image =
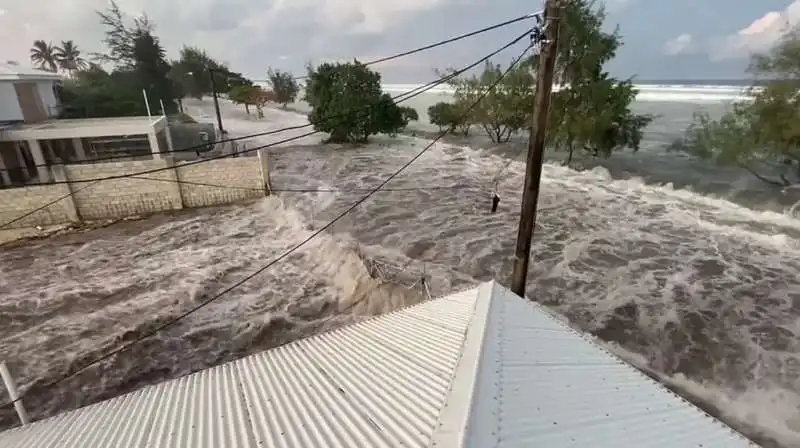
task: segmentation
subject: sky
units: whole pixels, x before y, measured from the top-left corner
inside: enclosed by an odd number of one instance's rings
[[[211,56],[255,80],[265,77],[268,67],[302,73],[307,62],[379,58],[470,31],[541,9],[542,1],[495,0],[117,0],[122,10],[133,17],[145,12],[156,25],[156,33],[172,58],[184,44],[205,48]],[[742,79],[749,55],[769,48],[788,26],[800,23],[800,0],[606,0],[608,29],[619,26],[624,45],[607,68],[616,76],[643,79]],[[0,0],[0,60],[16,60],[27,65],[31,43],[36,39],[51,41],[72,40],[86,53],[103,51],[103,28],[94,12],[108,7],[108,0]],[[425,82],[435,78],[435,69],[466,66],[523,33],[524,22],[442,48],[373,66],[383,74],[385,82],[400,83]],[[509,62],[523,49],[523,43],[497,56],[497,62]]]

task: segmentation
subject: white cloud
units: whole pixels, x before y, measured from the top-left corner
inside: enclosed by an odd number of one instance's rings
[[[771,47],[791,28],[800,24],[800,0],[795,0],[785,9],[781,11],[769,11],[746,27],[731,35],[712,40],[710,55],[714,60],[747,57],[756,52],[763,52]]]
[[[233,69],[263,75],[270,61],[281,62],[284,55],[292,55],[291,60],[300,63],[323,53],[359,54],[377,45],[385,44],[385,33],[394,30],[396,39],[400,31],[409,27],[407,20],[451,0],[415,0],[393,1],[358,0],[117,0],[118,5],[128,15],[135,16],[145,12],[156,25],[156,33],[172,58],[183,44],[203,47],[214,57],[231,63]],[[0,37],[0,54],[3,59],[28,61],[30,44],[37,39],[49,41],[73,40],[85,54],[102,51],[103,28],[95,12],[108,8],[110,0],[0,0]],[[393,49],[402,47],[402,42],[392,45]],[[363,37],[364,33],[372,34],[367,38]]]
[[[664,46],[664,52],[668,55],[672,55],[685,54],[691,52],[695,49],[695,43],[692,34],[684,33],[666,42]]]
[[[399,15],[424,11],[435,7],[444,2],[443,0],[413,0],[391,1],[361,0],[294,0],[316,6],[322,21],[335,28],[353,33],[378,33],[386,30],[397,20]],[[347,25],[356,25],[349,29],[342,27]]]

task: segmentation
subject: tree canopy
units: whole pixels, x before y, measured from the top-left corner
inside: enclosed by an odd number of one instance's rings
[[[184,95],[200,99],[205,95],[211,95],[213,90],[211,80],[213,78],[219,93],[229,93],[233,87],[241,85],[253,86],[252,82],[239,73],[231,71],[225,64],[209,56],[206,51],[198,47],[184,46],[180,51],[178,60],[172,61],[169,77],[177,84]]]
[[[786,187],[800,183],[800,94],[800,28],[794,28],[785,34],[776,45],[767,52],[753,55],[749,69],[754,78],[752,87],[748,91],[750,98],[745,101],[734,102],[726,113],[719,119],[712,119],[708,113],[695,113],[695,120],[687,130],[684,138],[673,145],[673,149],[681,150],[705,160],[711,160],[721,165],[738,166],[764,182],[779,187]]]
[[[357,60],[351,63],[325,63],[316,68],[309,66],[305,94],[305,99],[313,109],[308,118],[316,130],[329,133],[331,142],[366,142],[371,135],[382,133],[394,134],[406,127],[412,115],[397,106],[390,95],[382,93],[380,74],[371,70]]]
[[[96,65],[88,69],[77,73],[74,79],[67,80],[61,88],[59,94],[62,104],[62,110],[61,117],[66,118],[84,118],[146,115],[146,108],[142,99],[142,93],[130,85],[132,76],[131,72],[118,72],[108,73]]]
[[[104,41],[108,52],[94,55],[97,59],[113,67],[110,74],[98,66],[91,66],[85,76],[78,72],[73,80],[68,81],[62,88],[63,115],[70,117],[87,117],[136,115],[145,114],[141,91],[146,92],[150,106],[156,113],[160,112],[160,102],[164,102],[165,113],[174,113],[177,109],[175,101],[177,97],[175,85],[169,77],[170,66],[165,57],[165,52],[154,32],[154,28],[146,16],[136,18],[129,24],[118,5],[112,1],[108,9],[97,13],[106,29]],[[61,53],[71,53],[78,58],[74,45],[66,45],[67,41],[62,44]],[[64,63],[66,67],[74,66],[79,70],[89,64],[73,61]]]
[[[269,69],[268,73],[268,77],[272,90],[275,94],[278,103],[285,107],[287,104],[295,101],[300,89],[298,82],[291,73],[278,70]]]
[[[49,71],[56,72],[58,67],[55,55],[55,49],[52,43],[48,43],[43,40],[35,40],[30,51],[30,58],[32,63],[41,69]]]
[[[235,86],[253,86],[252,82],[240,74],[229,70],[224,64],[215,60],[200,48],[186,46],[180,51],[180,59],[171,63],[166,60],[166,53],[155,33],[155,27],[145,15],[128,20],[116,3],[112,1],[108,9],[97,13],[106,30],[104,41],[106,52],[93,55],[95,59],[112,69],[109,73],[98,65],[87,62],[72,41],[62,41],[61,46],[54,46],[43,41],[36,41],[31,51],[31,60],[38,65],[55,71],[58,66],[74,75],[61,88],[64,116],[73,117],[139,115],[146,113],[142,99],[142,91],[146,92],[149,103],[155,113],[160,113],[160,100],[164,103],[166,114],[173,114],[176,110],[176,102],[186,95],[200,98],[211,91],[211,77],[212,73],[220,93],[228,92]]]
[[[469,135],[470,127],[471,123],[468,119],[464,119],[463,115],[459,109],[457,104],[445,102],[439,102],[429,107],[427,111],[430,123],[438,126],[441,132],[446,129],[453,133],[458,133],[464,136]]]
[[[568,0],[563,3],[564,25],[560,31],[555,68],[555,81],[563,87],[553,94],[548,122],[548,142],[551,147],[568,153],[565,164],[571,164],[576,151],[594,157],[608,157],[616,150],[627,148],[638,150],[643,136],[644,128],[653,121],[653,115],[635,114],[630,107],[637,93],[631,80],[618,80],[603,70],[603,66],[615,57],[617,49],[622,45],[621,37],[618,29],[608,33],[602,29],[606,16],[603,6],[597,7],[594,1],[584,0]],[[533,57],[530,63],[535,67],[539,61]]]
[[[67,41],[62,41],[60,45],[54,48],[54,56],[59,68],[71,74],[79,70],[85,69],[89,67],[89,63],[83,58],[81,52],[72,40],[65,40]]]
[[[557,48],[554,81],[562,87],[552,94],[548,125],[548,142],[550,148],[569,152],[566,164],[571,162],[576,151],[595,157],[609,157],[613,151],[627,147],[637,150],[641,142],[644,128],[653,120],[652,116],[634,114],[630,107],[637,93],[631,80],[618,80],[603,71],[603,65],[613,58],[622,43],[617,29],[610,33],[602,29],[605,18],[605,11],[591,0],[564,0],[563,5],[563,20]],[[535,72],[538,65],[538,56],[533,56],[527,62],[514,67],[500,80],[505,69],[500,65],[487,62],[481,73],[465,77],[457,77],[450,81],[455,90],[453,103],[449,105],[437,104],[429,112],[432,124],[467,134],[471,126],[478,126],[496,143],[508,142],[513,134],[528,127],[533,111]],[[496,88],[491,90],[469,114],[464,113],[491,86],[497,84]]]
[[[457,104],[461,104],[460,109],[464,111],[477,101],[484,92],[488,91],[485,96],[471,112],[473,121],[480,125],[493,142],[502,143],[509,141],[513,134],[527,127],[533,111],[534,78],[529,67],[524,64],[518,64],[509,71],[500,65],[487,62],[483,71],[480,76],[474,76],[465,83],[460,84],[456,91]],[[497,86],[493,89],[489,89],[493,85]],[[461,87],[466,87],[463,93]],[[506,76],[502,74],[507,71]]]

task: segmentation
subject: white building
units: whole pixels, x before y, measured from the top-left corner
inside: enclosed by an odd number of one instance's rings
[[[27,183],[33,181],[46,182],[51,179],[49,165],[64,162],[75,162],[119,153],[134,156],[145,155],[159,157],[160,148],[165,147],[172,151],[172,142],[167,127],[167,120],[165,116],[79,119],[58,119],[61,108],[55,86],[62,81],[62,77],[55,73],[21,66],[15,63],[0,63],[0,186]]]

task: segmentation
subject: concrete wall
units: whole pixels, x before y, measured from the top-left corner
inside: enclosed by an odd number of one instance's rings
[[[208,141],[213,142],[215,139],[215,128],[213,123],[181,123],[169,122],[174,147],[176,151],[201,145],[205,142],[200,138],[200,132],[206,132],[208,136]],[[196,153],[192,152],[187,152],[187,158],[191,157]],[[199,152],[203,153],[209,151],[206,149],[201,149]],[[185,155],[179,153],[175,155],[179,157]]]
[[[18,96],[14,86],[17,83],[23,84],[27,82],[34,84],[38,96],[37,100],[40,99],[42,107],[48,117],[56,117],[58,114],[58,108],[59,104],[54,91],[54,81],[44,81],[6,80],[0,82],[0,122],[5,121],[20,121],[24,119]]]
[[[55,81],[37,81],[36,83],[39,95],[42,101],[43,105],[48,117],[53,118],[57,117],[59,113],[59,104],[55,94]]]
[[[67,200],[58,201],[70,192],[67,185],[44,185],[0,190],[0,225],[23,216],[35,209],[56,201],[53,205],[19,220],[5,228],[25,228],[40,225],[44,226],[71,222],[74,217],[74,207],[71,201]]]
[[[5,121],[19,121],[23,120],[23,115],[19,103],[13,81],[0,81],[0,122]]]
[[[155,160],[52,166],[54,180],[68,183],[56,185],[33,186],[0,190],[0,226],[51,202],[55,203],[41,211],[0,229],[32,227],[140,215],[187,208],[226,204],[245,199],[262,197],[268,194],[264,186],[268,184],[268,169],[265,151],[261,151],[258,157],[236,158],[212,160],[196,164],[176,163],[170,158]],[[135,173],[154,169],[166,169],[156,173],[97,182],[77,182],[82,180],[131,175]]]
[[[179,165],[176,170],[179,179],[184,182],[190,182],[229,186],[234,186],[238,188],[225,188],[196,185],[186,183],[180,184],[182,198],[184,207],[200,207],[228,203],[264,195],[264,182],[262,176],[262,166],[257,157],[243,158],[217,159],[211,162],[185,166]]]

